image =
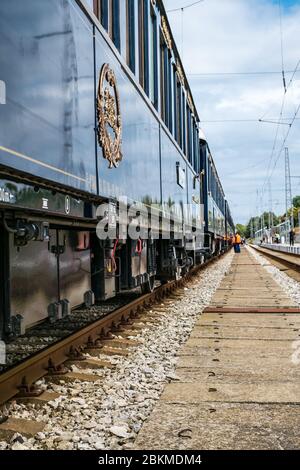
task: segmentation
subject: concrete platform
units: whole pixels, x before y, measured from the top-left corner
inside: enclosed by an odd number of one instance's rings
[[[243,450],[278,450],[299,448],[300,436],[299,422],[300,418],[300,407],[296,405],[272,405],[229,403],[212,403],[190,405],[159,403],[152,415],[151,420],[144,428],[140,434],[136,443],[137,449],[158,450],[164,449],[177,450],[193,450],[197,449],[216,450],[228,449]]]
[[[210,311],[201,315],[189,339],[179,352],[175,380],[167,385],[153,413],[142,429],[135,443],[135,449],[159,450],[240,449],[300,449],[300,363],[295,362],[296,341],[300,341],[300,314],[281,313],[280,308],[292,308],[297,306],[286,294],[263,267],[259,266],[247,250],[243,250],[241,255],[235,255],[230,273],[226,276],[211,302]],[[225,307],[232,306],[246,309],[245,313],[222,313],[212,311],[218,305]],[[247,308],[270,306],[275,309],[274,313],[247,313]]]

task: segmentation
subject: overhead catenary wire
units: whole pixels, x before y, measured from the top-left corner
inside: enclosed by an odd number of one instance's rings
[[[284,67],[284,54],[283,33],[282,10],[281,0],[278,0],[279,15],[280,31],[280,43],[281,61],[283,84],[284,91],[283,94],[281,107],[275,135],[271,154],[269,159],[266,177],[262,187],[261,193],[261,197],[263,197],[265,190],[266,186],[271,179],[284,148],[285,148],[290,132],[296,119],[300,109],[300,104],[296,110],[294,116],[289,124],[289,127],[287,132],[283,139],[283,143],[278,153],[272,168],[272,163],[275,157],[275,153],[278,139],[279,135],[280,124],[282,123],[283,119],[282,120],[287,94],[287,93],[293,82],[300,65],[300,59],[298,61],[287,86],[286,81]],[[267,113],[266,112],[260,122],[263,122],[265,117]]]
[[[282,153],[286,146],[288,138],[290,134],[291,130],[298,115],[300,110],[300,104],[298,105],[293,118],[289,126],[289,128],[283,140],[282,146],[281,147],[277,155],[277,157],[272,168],[271,173],[268,177],[266,183],[268,183],[273,175],[274,172],[276,168],[278,162],[282,154]],[[263,197],[264,191],[264,186],[261,193],[261,197]]]
[[[249,122],[258,123],[266,123],[284,125],[290,126],[290,122],[282,122],[285,121],[290,121],[294,118],[290,117],[287,117],[289,118],[283,118],[279,121],[273,120],[268,120],[249,118],[251,119],[226,119],[206,120],[202,120],[201,118],[201,123],[224,123],[228,122],[241,123],[251,123]],[[299,120],[300,118],[296,118],[296,120]]]
[[[286,83],[284,67],[284,59],[283,40],[283,34],[282,17],[281,0],[278,0],[279,11],[280,29],[280,33],[281,51],[281,56],[282,72],[283,84],[285,92],[285,94],[287,90]]]
[[[255,76],[256,75],[275,75],[282,74],[282,71],[239,71],[225,72],[221,72],[217,71],[219,72],[191,72],[187,73],[187,76],[191,77],[212,76],[227,76],[244,75],[246,76],[251,75]],[[300,60],[297,68],[292,70],[288,70],[284,73],[292,73],[293,75],[291,79],[292,80],[293,80],[295,73],[299,72],[298,67],[299,69],[300,62]]]
[[[273,175],[279,160],[285,147],[290,133],[294,123],[300,110],[300,104],[296,109],[293,117],[291,121],[287,132],[283,140],[283,143],[272,168],[272,162],[275,156],[275,152],[278,138],[279,131],[279,127],[282,122],[282,117],[285,104],[286,100],[287,93],[293,82],[296,74],[298,72],[300,64],[300,59],[299,59],[293,72],[288,84],[287,86],[284,79],[284,90],[281,109],[276,131],[275,137],[271,154],[269,161],[266,178],[263,185],[261,192],[262,196],[263,196],[265,188],[268,183]],[[285,77],[284,72],[284,66],[283,43],[283,36],[282,19],[281,4],[281,0],[278,0],[279,4],[280,27],[281,45],[281,57],[282,63],[283,77]],[[271,173],[269,175],[270,169]]]
[[[167,13],[171,13],[181,11],[183,11],[194,6],[195,6],[200,3],[204,2],[204,0],[200,0],[196,1],[190,4],[186,5],[185,6],[173,9],[167,10]]]
[[[277,165],[279,159],[285,147],[290,133],[298,114],[299,114],[300,108],[300,104],[299,104],[296,110],[293,118],[289,126],[289,128],[285,136],[281,147],[276,159],[273,167],[272,172],[269,178],[270,179]]]
[[[283,112],[285,104],[288,91],[292,84],[296,74],[299,69],[300,63],[300,59],[299,59],[294,70],[291,78],[285,90],[284,91],[282,101],[278,123],[276,127],[276,131],[271,154],[269,160],[267,171],[267,175],[262,188],[262,195],[266,185],[271,177],[273,173],[269,176],[269,172],[271,168],[272,162],[275,155],[275,152],[278,139],[280,124],[283,120]],[[289,127],[288,132],[288,136],[292,126],[296,120],[299,112],[299,108],[297,108],[293,117],[292,122]],[[278,160],[282,152],[282,149],[280,153]],[[263,121],[263,119],[260,120]],[[285,141],[286,142],[287,138]]]

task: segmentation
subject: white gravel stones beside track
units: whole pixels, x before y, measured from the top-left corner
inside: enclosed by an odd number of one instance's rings
[[[266,263],[272,263],[268,259],[261,255],[251,247],[247,246],[247,248],[260,264],[264,266],[268,273],[270,273],[274,279],[290,297],[290,298],[296,302],[300,305],[300,294],[299,283],[277,268],[277,267],[270,264],[266,266]]]
[[[209,305],[211,299],[232,262],[233,254],[229,253],[217,262],[209,266],[192,281],[184,296],[166,307],[165,312],[157,313],[154,322],[148,324],[133,338],[141,343],[126,357],[114,357],[109,360],[116,366],[112,370],[103,369],[88,371],[84,370],[84,373],[92,373],[98,376],[93,382],[77,382],[69,384],[62,382],[58,385],[47,385],[43,382],[44,387],[59,393],[59,397],[38,410],[32,405],[13,404],[10,410],[11,416],[46,422],[45,430],[33,439],[27,439],[19,435],[12,438],[11,442],[0,442],[0,449],[21,447],[31,449],[79,449],[83,450],[96,449],[115,449],[130,448],[143,424],[153,409],[163,390],[165,383],[176,380],[175,371],[178,350],[189,336],[197,319],[205,307]]]

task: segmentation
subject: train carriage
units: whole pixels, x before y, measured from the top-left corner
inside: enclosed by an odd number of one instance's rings
[[[200,140],[200,165],[202,188],[204,213],[205,235],[205,246],[210,254],[220,253],[227,247],[234,232],[234,224],[231,215],[229,206],[219,177],[217,171],[210,149],[205,136],[201,129],[199,134]]]
[[[84,303],[89,306],[95,302],[113,297],[119,292],[140,286],[144,292],[153,290],[155,278],[163,282],[183,276],[193,264],[203,261],[203,257],[225,245],[227,227],[226,202],[208,147],[199,134],[199,118],[162,2],[158,0],[25,0],[1,0],[0,5],[0,229],[1,236],[0,257],[0,306],[1,336],[8,337],[23,334],[26,329],[43,320],[54,321],[70,314],[73,308]],[[105,227],[108,221],[113,221],[114,235],[99,240],[98,224]],[[125,234],[120,227],[120,204],[134,207],[125,222]],[[134,239],[127,236],[129,222],[137,222],[142,234]],[[206,237],[200,238],[195,235],[197,227],[205,225]],[[207,159],[205,165],[202,156],[205,146]]]

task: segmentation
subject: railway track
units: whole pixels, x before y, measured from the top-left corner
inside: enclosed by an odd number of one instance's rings
[[[272,263],[282,271],[284,271],[288,275],[297,281],[300,281],[300,256],[298,255],[280,252],[275,251],[267,248],[258,247],[252,244],[252,248],[262,255],[269,259]]]
[[[178,288],[182,288],[195,274],[204,269],[210,264],[217,261],[219,257],[208,260],[205,264],[194,267],[183,279],[165,284],[156,288],[153,293],[142,295],[129,303],[118,308],[99,319],[66,336],[47,347],[35,353],[21,362],[0,374],[0,406],[14,397],[25,398],[33,398],[41,395],[42,391],[34,384],[44,376],[52,377],[63,376],[68,373],[69,369],[65,367],[65,363],[84,361],[84,351],[96,351],[100,353],[104,346],[105,342],[112,339],[114,334],[120,332],[123,328],[130,327],[135,320],[139,319],[141,313],[154,304],[162,301],[162,299],[173,294]]]
[[[188,340],[179,352],[176,370],[176,380],[167,384],[150,417],[141,430],[134,445],[134,449],[160,450],[163,442],[165,450],[189,450],[194,449],[217,450],[251,450],[299,449],[300,399],[298,349],[300,333],[299,304],[288,295],[250,249],[243,249],[241,255],[235,255],[231,266],[207,307],[199,318]]]

